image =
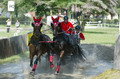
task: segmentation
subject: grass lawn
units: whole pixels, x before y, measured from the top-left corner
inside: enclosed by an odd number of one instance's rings
[[[8,33],[6,32],[7,28],[6,30],[6,25],[0,25],[0,31],[1,29],[0,34],[0,38],[6,38],[13,37],[15,32],[16,32],[16,28],[15,25],[12,25],[10,29],[10,32]],[[29,28],[31,28],[31,26],[27,25],[23,25],[23,24],[19,27],[21,28],[25,28],[23,29],[20,29],[20,33],[19,31],[18,35],[22,35],[28,33],[30,31],[26,30],[23,30]]]
[[[104,72],[95,77],[91,78],[92,79],[119,79],[120,77],[120,71],[118,70],[112,69],[108,69],[110,70],[107,70]]]
[[[20,27],[23,28],[27,28],[32,26],[30,25],[29,25],[21,24]],[[0,23],[0,28],[5,28],[6,26],[6,24],[2,24],[2,26]],[[15,28],[15,24],[12,24],[11,27],[14,28]]]
[[[11,30],[13,31],[11,31],[8,33],[5,31],[0,32],[0,37],[6,38],[13,37],[15,32],[16,31]],[[30,31],[21,31],[21,32],[17,34],[22,35],[28,33]]]
[[[85,40],[82,40],[81,43],[83,44],[88,43],[86,44],[94,43],[92,44],[97,44],[110,45],[114,45],[119,32],[118,28],[97,28],[93,29],[85,29],[84,33],[83,31],[85,38]]]
[[[24,57],[28,57],[29,56],[29,52],[27,51],[28,52],[20,53],[20,54],[8,57],[9,58],[0,59],[0,64],[1,64],[9,62],[14,62],[19,60]]]

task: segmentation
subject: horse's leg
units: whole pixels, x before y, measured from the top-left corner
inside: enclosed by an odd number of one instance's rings
[[[34,66],[33,65],[33,57],[35,56],[30,56],[30,67]]]
[[[61,60],[64,54],[64,53],[63,49],[60,53],[60,57],[57,63],[57,66],[55,74],[59,74],[60,70]]]
[[[34,64],[32,68],[32,72],[31,70],[30,74],[33,75],[35,74],[35,72],[37,65],[39,58],[37,57],[34,62]]]
[[[34,66],[33,65],[33,56],[34,58],[35,49],[34,45],[30,44],[29,43],[29,47],[30,55],[29,53],[30,61],[30,67]]]
[[[37,57],[35,61],[34,60],[34,64],[32,68],[32,71],[35,71],[36,69],[39,58]]]
[[[47,55],[49,56],[50,68],[53,68],[54,67],[53,60],[53,54],[51,52]]]
[[[37,69],[37,64],[41,56],[41,54],[40,52],[34,62],[34,64],[32,68],[32,72],[31,70],[30,74],[33,75],[35,74],[36,67]]]

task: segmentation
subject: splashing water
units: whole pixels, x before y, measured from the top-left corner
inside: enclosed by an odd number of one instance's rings
[[[20,61],[12,63],[8,63],[0,65],[0,79],[8,79],[6,78],[13,79],[90,79],[90,78],[103,72],[104,71],[113,67],[113,56],[112,58],[113,49],[110,47],[103,46],[99,45],[82,45],[82,47],[84,51],[85,55],[87,59],[85,62],[75,63],[77,64],[70,63],[61,66],[61,70],[59,75],[54,75],[55,69],[50,69],[49,67],[49,63],[45,61],[47,61],[48,60],[44,57],[42,57],[42,59],[41,63],[39,63],[37,67],[35,76],[30,76],[29,73],[31,70],[31,68],[29,66],[29,58],[22,58]]]

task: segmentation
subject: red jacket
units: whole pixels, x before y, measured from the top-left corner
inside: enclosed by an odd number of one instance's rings
[[[69,23],[61,22],[61,26],[62,30],[66,32],[67,33],[71,33],[69,29],[72,28],[74,28],[72,24],[73,23],[67,22]]]

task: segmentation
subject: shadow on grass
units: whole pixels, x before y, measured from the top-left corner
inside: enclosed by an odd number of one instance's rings
[[[87,31],[83,32],[85,33],[89,33],[100,34],[107,34],[107,32],[97,32]]]

